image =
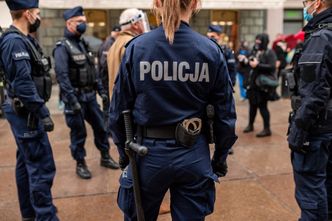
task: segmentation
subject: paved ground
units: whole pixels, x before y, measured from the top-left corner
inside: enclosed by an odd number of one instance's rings
[[[299,213],[294,197],[294,187],[288,150],[286,141],[287,117],[289,109],[289,100],[281,100],[270,104],[273,137],[258,139],[254,136],[262,127],[261,117],[259,115],[255,127],[255,133],[243,134],[242,131],[247,123],[247,102],[237,102],[238,119],[237,128],[239,139],[235,146],[235,155],[229,157],[229,165],[230,171],[226,178],[222,179],[220,184],[217,184],[217,198],[214,214],[208,217],[206,221],[295,221]],[[104,169],[99,166],[99,154],[93,143],[92,133],[89,128],[87,143],[87,162],[93,174],[93,179],[86,181],[77,178],[75,174],[75,163],[71,158],[69,151],[69,131],[65,124],[63,115],[56,108],[57,103],[55,90],[50,106],[56,126],[55,131],[50,134],[50,138],[53,148],[57,169],[57,173],[53,189],[54,201],[59,210],[59,218],[63,221],[118,221],[123,220],[120,211],[116,205],[119,171]],[[13,221],[20,220],[14,174],[15,166],[15,144],[9,126],[5,120],[0,120],[0,221]],[[171,221],[170,214],[160,216],[159,221]],[[113,144],[112,149],[112,155],[118,158]]]

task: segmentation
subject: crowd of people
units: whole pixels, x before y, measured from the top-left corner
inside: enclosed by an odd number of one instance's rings
[[[309,24],[304,28],[306,40],[302,43],[295,38],[296,44],[292,46],[287,42],[287,36],[279,36],[270,50],[269,36],[264,33],[258,34],[252,44],[243,41],[235,53],[223,42],[221,26],[212,24],[207,28],[206,36],[197,33],[190,26],[190,18],[199,10],[200,0],[153,0],[153,10],[161,25],[151,31],[146,15],[143,11],[134,8],[125,10],[121,13],[118,26],[114,27],[110,35],[100,47],[97,64],[87,42],[82,38],[87,28],[87,21],[81,6],[66,10],[63,15],[65,26],[64,37],[56,43],[53,53],[56,77],[60,87],[60,95],[64,105],[64,116],[70,132],[70,152],[76,163],[76,174],[83,179],[89,179],[93,176],[85,160],[86,122],[92,126],[95,145],[100,152],[100,166],[112,169],[122,169],[118,199],[118,206],[123,212],[125,221],[157,220],[163,198],[169,191],[171,202],[170,209],[173,221],[202,221],[213,212],[215,200],[215,183],[228,172],[227,159],[237,138],[235,132],[236,116],[234,96],[234,87],[238,78],[240,98],[249,101],[248,124],[243,133],[253,132],[258,109],[263,117],[263,129],[256,136],[260,138],[272,135],[268,102],[278,100],[279,96],[276,90],[280,83],[279,77],[285,74],[284,70],[290,62],[293,66],[293,75],[287,75],[287,81],[291,94],[293,110],[291,114],[288,140],[291,151],[296,189],[296,198],[301,209],[301,220],[329,220],[332,214],[328,206],[331,200],[330,153],[332,136],[330,127],[331,113],[332,57],[331,52],[332,0],[304,0],[304,15]],[[3,105],[3,110],[9,123],[17,145],[16,181],[22,221],[59,221],[52,200],[51,189],[56,170],[51,146],[47,133],[54,130],[54,124],[45,103],[50,99],[52,84],[50,75],[51,59],[44,54],[38,42],[33,35],[40,26],[41,18],[37,0],[6,0],[13,20],[12,26],[3,33],[0,39],[0,61],[6,84],[6,100]],[[148,146],[144,157],[137,155],[130,157],[130,135],[134,135],[135,151]],[[110,135],[119,152],[119,163],[110,156]],[[131,114],[134,132],[130,131],[131,122],[123,118],[123,113]],[[97,102],[97,93],[103,101],[104,113]],[[291,63],[287,56],[293,50],[297,51]],[[210,150],[210,144],[214,144],[214,148]],[[138,172],[139,180],[135,176]]]

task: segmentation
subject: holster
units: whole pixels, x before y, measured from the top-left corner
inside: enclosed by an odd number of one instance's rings
[[[23,103],[20,99],[15,97],[15,98],[12,99],[11,102],[12,107],[16,115],[20,116],[21,117],[27,117],[29,113],[28,112]]]
[[[175,133],[175,138],[178,144],[182,145],[186,147],[191,147],[196,143],[197,139],[201,133],[202,124],[201,119],[197,118],[192,118],[194,119],[189,119],[185,120],[177,125]]]
[[[292,96],[291,99],[291,107],[293,111],[296,111],[300,108],[301,104],[301,97],[299,96]]]

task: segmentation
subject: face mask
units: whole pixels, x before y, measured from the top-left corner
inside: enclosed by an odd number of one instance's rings
[[[256,43],[254,46],[254,50],[257,51],[262,49],[261,45],[263,44],[259,43]]]
[[[37,31],[40,26],[41,22],[41,20],[37,17],[36,16],[34,23],[30,24],[29,25],[28,30],[29,28],[29,33],[33,33]],[[32,16],[34,17],[33,14]]]
[[[35,22],[34,23],[29,25],[29,33],[33,33],[37,31],[40,26],[41,22],[39,18],[36,18]]]
[[[304,20],[308,22],[313,19],[314,16],[312,15],[317,11],[315,10],[312,14],[308,13],[308,10],[314,5],[314,1],[312,4],[304,8],[303,12],[304,18]]]
[[[87,27],[86,23],[82,22],[84,23],[79,23],[81,24],[77,25],[76,30],[78,32],[81,34],[84,34],[87,28]]]

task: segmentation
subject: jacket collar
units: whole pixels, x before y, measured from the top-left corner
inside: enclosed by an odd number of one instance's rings
[[[317,28],[319,24],[330,23],[332,23],[332,8],[329,8],[319,14],[315,16],[314,17],[303,29],[303,31],[307,32],[313,30]]]

